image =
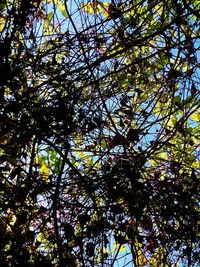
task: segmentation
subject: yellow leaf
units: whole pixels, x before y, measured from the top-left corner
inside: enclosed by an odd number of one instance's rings
[[[43,233],[39,233],[37,236],[37,240],[42,243],[46,242],[46,238]]]
[[[5,22],[6,24],[6,19],[4,18],[0,18],[0,32],[4,30]]]
[[[44,162],[42,162],[42,166],[40,168],[40,172],[44,181],[48,182],[50,171],[47,166]]]
[[[161,159],[166,160],[167,159],[167,155],[166,152],[159,152],[161,153],[157,153],[155,156],[155,159],[161,160],[159,159],[163,160]]]
[[[47,165],[44,161],[45,160],[43,160],[38,156],[36,156],[35,161],[35,163],[39,164],[39,169],[40,173],[43,178],[43,180],[47,182],[49,178],[50,171]]]
[[[193,121],[200,122],[200,112],[197,111],[193,113],[190,117]]]
[[[126,247],[123,245],[122,245],[119,251],[121,252],[125,252],[126,251]]]
[[[91,1],[93,2],[89,2],[84,4],[80,4],[80,6],[84,11],[89,13],[90,14],[95,14],[102,13],[104,17],[108,17],[109,16],[108,9],[109,3],[97,1]]]
[[[138,260],[139,266],[145,266],[148,262],[148,261],[144,254],[142,250],[139,249],[138,252]]]
[[[49,175],[50,173],[49,169],[48,169],[46,164],[43,162],[42,161],[42,165],[40,169],[40,172],[44,174]]]
[[[67,14],[65,6],[64,1],[59,1],[57,2],[58,6],[57,6],[59,11],[61,12],[64,17],[67,17]]]
[[[89,13],[91,14],[95,14],[100,13],[99,6],[98,2],[96,1],[91,1],[93,2],[89,2],[84,4],[80,4],[80,6],[84,11]]]
[[[108,9],[109,5],[109,3],[103,2],[99,4],[99,9],[101,13],[102,13],[105,18],[109,17]]]
[[[172,116],[168,118],[167,117],[165,127],[168,128],[173,128],[177,122],[177,118],[174,116]]]
[[[119,248],[119,253],[120,252],[125,252],[126,250],[126,249],[125,245],[121,245],[119,244],[115,241],[114,240],[113,247],[114,247],[113,251],[118,251]],[[120,250],[119,247],[119,245],[120,246]]]
[[[156,11],[160,17],[161,15],[162,17],[163,11],[163,5],[164,4],[160,3],[155,6]]]
[[[11,246],[11,244],[6,244],[5,247],[5,251],[6,251],[10,250]]]
[[[200,168],[200,165],[199,160],[195,160],[192,164],[191,167],[194,168]]]
[[[54,33],[54,29],[49,22],[50,21],[44,20],[43,23],[43,34],[46,35],[52,35]]]

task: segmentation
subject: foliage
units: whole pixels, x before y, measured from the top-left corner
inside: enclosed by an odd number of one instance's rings
[[[104,1],[24,0],[3,0],[0,5],[0,207],[0,266],[66,266],[70,267],[81,266],[146,266],[199,266],[200,262],[198,251],[199,231],[199,138],[200,126],[199,81],[199,20],[198,1],[143,0],[127,1],[120,0],[103,2]]]

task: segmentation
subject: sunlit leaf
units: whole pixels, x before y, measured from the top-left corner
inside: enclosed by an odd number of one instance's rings
[[[163,160],[166,160],[167,159],[167,155],[166,152],[161,152],[157,154],[155,154],[155,158]]]
[[[12,266],[16,264],[27,266],[80,266],[84,263],[94,266],[121,265],[133,264],[143,267],[162,267],[196,264],[199,227],[197,220],[199,211],[198,193],[199,177],[199,132],[198,85],[199,81],[198,68],[198,14],[197,1],[182,1],[136,1],[86,0],[76,1],[54,0],[38,0],[24,1],[3,0],[0,4],[0,91],[0,177],[0,221],[1,243],[0,260],[2,266]]]
[[[119,252],[126,252],[127,250],[126,246],[124,245],[118,244],[115,240],[113,244],[113,249],[114,251],[118,251],[119,249]]]
[[[45,175],[49,175],[50,173],[50,172],[47,166],[43,161],[42,164],[40,168],[40,172]]]
[[[58,9],[65,18],[67,18],[68,17],[64,2],[65,1],[60,0],[59,2],[58,0]]]
[[[99,9],[102,14],[105,18],[109,17],[108,6],[109,8],[109,3],[103,2],[99,2]]]
[[[84,4],[80,4],[80,6],[84,11],[89,13],[91,14],[95,14],[102,13],[104,17],[108,17],[109,15],[108,11],[109,3],[97,1],[91,1],[93,2],[89,2]]]
[[[160,16],[162,16],[163,12],[163,3],[160,3],[156,5],[155,8],[157,12],[159,15]]]
[[[86,12],[90,13],[91,14],[97,14],[101,12],[101,11],[99,7],[98,1],[91,1],[93,2],[83,3],[85,4],[80,4],[80,6],[82,9],[83,10]]]
[[[197,111],[193,113],[190,117],[193,121],[200,122],[200,111]]]
[[[51,21],[53,17],[53,11],[49,12],[47,16],[48,16],[48,20]]]
[[[43,233],[39,233],[37,236],[37,240],[42,243],[45,243],[46,242],[46,238]]]
[[[0,31],[3,31],[4,27],[5,27],[6,19],[7,18],[1,17],[0,20]]]
[[[49,21],[45,20],[43,20],[43,34],[46,35],[52,35],[55,31],[55,30],[51,24],[50,25]]]
[[[148,264],[148,259],[146,257],[144,253],[140,248],[138,251],[137,249],[137,254],[139,266],[142,266],[140,267],[145,266],[146,266],[147,262]]]

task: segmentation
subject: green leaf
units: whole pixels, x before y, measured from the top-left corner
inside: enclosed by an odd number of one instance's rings
[[[47,16],[49,21],[51,21],[53,17],[53,12],[51,10],[50,14],[49,12]]]
[[[64,2],[60,1],[58,3],[58,9],[61,13],[63,16],[63,17],[67,18],[68,16],[65,6]]]
[[[5,10],[6,6],[6,0],[2,0],[0,4],[0,10],[1,12]]]
[[[166,160],[167,158],[166,152],[161,152],[155,155],[156,160],[157,159],[161,159]]]

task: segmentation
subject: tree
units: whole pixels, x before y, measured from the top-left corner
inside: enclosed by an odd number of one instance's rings
[[[118,261],[122,266],[198,266],[199,262],[198,248],[199,234],[199,127],[200,115],[199,92],[199,67],[197,58],[199,54],[198,1],[138,1],[75,1],[53,0],[11,1],[4,0],[0,5],[0,152],[1,191],[0,206],[0,266],[117,266]]]

